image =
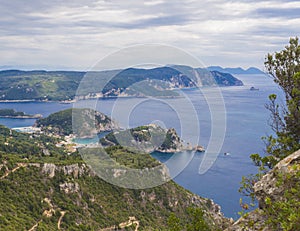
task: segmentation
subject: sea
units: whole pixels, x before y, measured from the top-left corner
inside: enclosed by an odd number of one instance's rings
[[[182,152],[180,158],[170,161],[174,155],[154,152],[152,156],[165,163],[171,169],[175,169],[179,166],[180,170],[176,174],[173,180],[183,187],[198,195],[212,199],[215,203],[219,204],[225,216],[235,219],[239,217],[238,212],[242,210],[239,201],[241,197],[247,203],[247,198],[243,197],[238,191],[242,177],[257,173],[257,167],[253,165],[249,157],[253,153],[264,154],[265,145],[261,137],[272,134],[269,124],[270,115],[265,106],[268,101],[268,96],[274,93],[278,95],[279,102],[283,102],[283,93],[273,82],[272,78],[266,75],[234,75],[244,82],[244,86],[224,87],[216,88],[191,89],[181,90],[183,97],[178,99],[130,98],[104,99],[95,101],[88,100],[80,104],[94,108],[110,116],[119,122],[120,126],[125,128],[154,123],[167,128],[175,128],[185,142],[190,142],[194,145],[198,144],[209,148],[213,154],[213,158],[208,162],[204,162],[205,153],[196,153],[192,155],[188,152]],[[63,104],[55,102],[0,102],[0,108],[10,108],[30,114],[41,114],[45,117],[52,113],[72,107],[72,104]],[[34,124],[35,119],[18,119],[0,118],[0,123],[10,128],[30,126]],[[208,168],[204,172],[199,171],[201,164],[209,164]],[[249,91],[252,86],[260,90]],[[185,163],[184,167],[180,166],[180,162]],[[94,142],[96,139],[84,142]]]

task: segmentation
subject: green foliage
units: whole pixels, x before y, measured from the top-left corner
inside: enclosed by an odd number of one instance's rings
[[[268,54],[265,63],[265,65],[269,73],[274,79],[274,80],[282,89],[285,95],[286,104],[282,109],[282,106],[276,103],[276,95],[269,95],[270,103],[266,107],[271,113],[271,126],[276,134],[276,137],[270,136],[265,138],[267,146],[267,153],[274,158],[277,162],[300,148],[300,73],[300,50],[299,39],[297,38],[291,38],[288,46],[287,46],[281,51],[274,54]]]
[[[168,230],[175,231],[179,231],[183,230],[190,231],[208,231],[212,230],[210,226],[208,224],[204,216],[204,212],[201,208],[188,207],[187,209],[188,219],[186,220],[182,220],[179,218],[173,213],[171,213],[168,219]]]
[[[254,184],[261,178],[262,174],[262,173],[258,174],[253,174],[246,176],[242,176],[241,187],[240,185],[239,192],[244,196],[248,196],[252,199],[253,203],[255,200],[255,196],[253,188]],[[247,210],[249,208],[248,206]]]
[[[45,155],[43,150],[48,150],[50,156],[62,155],[65,153],[64,149],[56,147],[55,144],[59,142],[59,138],[50,137],[45,135],[31,135],[17,132],[0,125],[0,152],[4,153],[19,154],[23,158],[29,159],[34,157],[36,158]]]
[[[299,202],[300,194],[300,172],[299,169],[295,175],[290,173],[278,175],[277,183],[277,187],[284,185],[285,191],[284,190],[283,200],[273,200],[269,197],[265,198],[265,202],[266,206],[264,209],[264,214],[267,218],[267,223],[275,230],[291,231],[298,230],[300,226],[300,200]],[[295,165],[295,168],[298,170],[299,166]]]
[[[5,150],[0,151],[0,230],[28,230],[38,223],[38,230],[57,230],[57,224],[62,212],[66,212],[61,223],[61,230],[97,230],[118,225],[122,222],[128,221],[129,216],[135,216],[140,223],[140,230],[166,230],[168,226],[168,218],[171,212],[182,221],[189,220],[192,215],[187,208],[190,206],[191,193],[171,181],[155,188],[140,190],[135,190],[120,188],[106,182],[100,178],[93,175],[83,162],[77,152],[67,156],[65,149],[54,146],[58,139],[46,136],[34,136],[15,132],[0,125],[0,145],[3,149],[8,139],[16,149],[9,152]],[[107,153],[120,164],[136,168],[150,168],[160,163],[147,154],[134,153],[119,146],[106,148]],[[84,172],[78,176],[64,173],[65,165],[77,164]],[[42,169],[44,163],[53,163],[57,166],[54,177],[50,178]],[[63,192],[60,185],[65,183],[78,184],[79,191],[68,193]],[[52,147],[50,156],[42,155],[40,147]],[[30,152],[26,149],[31,143],[36,152]],[[52,215],[48,217],[43,213],[51,210]],[[50,204],[46,202],[45,198],[49,198]],[[207,207],[199,205],[201,210]],[[176,200],[176,205],[169,205]],[[212,220],[207,223],[212,225]],[[134,228],[129,226],[129,230]],[[38,163],[42,165],[33,165]]]
[[[179,218],[172,212],[169,217],[168,220],[168,230],[171,231],[180,231],[182,230],[182,226]]]
[[[144,153],[138,153],[134,151],[131,151],[121,146],[114,146],[106,148],[106,151],[112,159],[114,159],[118,164],[134,169],[138,169],[151,168],[155,167],[159,165],[159,162],[152,157],[148,154]]]

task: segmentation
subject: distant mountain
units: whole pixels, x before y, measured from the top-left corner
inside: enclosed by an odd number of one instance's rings
[[[217,71],[211,71],[211,72],[215,79],[216,83],[220,86],[243,86],[243,82],[240,80],[234,77],[230,74],[228,73],[224,73]]]
[[[190,88],[200,86],[239,86],[244,84],[230,74],[217,71],[209,71],[199,68],[194,69],[188,66],[174,66],[170,67],[166,66],[152,69],[144,69],[130,68],[122,70],[99,71],[91,72],[63,71],[50,71],[38,70],[30,71],[10,70],[0,71],[0,100],[27,100],[50,101],[66,101],[73,100],[77,94],[78,99],[98,98],[101,97],[129,96],[142,97],[146,96],[169,97],[175,97],[180,95],[173,89]]]
[[[253,67],[251,67],[247,69],[246,70],[240,67],[234,68],[223,68],[219,66],[211,66],[207,68],[210,71],[217,71],[225,73],[236,74],[265,74],[264,72],[257,68]]]

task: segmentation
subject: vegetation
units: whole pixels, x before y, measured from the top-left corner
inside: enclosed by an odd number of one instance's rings
[[[137,154],[136,152],[129,149],[127,149],[121,146],[113,146],[105,149],[109,156],[113,159],[120,165],[126,166],[126,167],[134,169],[138,169],[151,168],[158,166],[160,163],[148,154],[146,153],[141,153]]]
[[[293,231],[299,229],[300,225],[300,176],[299,165],[295,165],[291,167],[297,172],[294,174],[289,173],[285,174],[278,174],[277,179],[276,186],[279,187],[284,186],[285,189],[284,194],[284,200],[272,200],[272,198],[268,197],[265,198],[265,203],[266,205],[264,209],[264,213],[267,218],[266,223],[275,230]]]
[[[12,165],[16,164],[18,162],[26,163],[29,162],[33,162],[42,163],[46,161],[57,163],[65,163],[70,164],[74,162],[78,162],[80,160],[79,155],[75,153],[71,158],[68,154],[68,151],[62,147],[57,147],[56,144],[61,141],[61,139],[41,134],[39,135],[35,134],[29,135],[31,134],[20,133],[0,125],[0,155],[1,159],[6,160]]]
[[[290,43],[281,51],[274,54],[268,54],[265,64],[268,71],[275,81],[283,91],[285,95],[285,105],[281,105],[277,103],[277,96],[273,94],[269,96],[270,103],[265,106],[271,112],[270,125],[276,136],[271,135],[267,137],[263,137],[266,143],[266,156],[262,157],[257,155],[253,156],[257,165],[266,165],[267,163],[271,167],[290,154],[300,149],[300,72],[300,47],[298,38],[290,38]]]
[[[265,64],[269,73],[284,92],[285,96],[285,105],[279,105],[277,102],[277,96],[273,94],[269,96],[270,103],[265,106],[270,111],[271,115],[270,124],[275,134],[263,138],[266,142],[266,154],[262,156],[258,154],[252,154],[251,158],[256,165],[260,167],[258,174],[252,175],[247,177],[243,177],[242,185],[239,191],[245,195],[250,196],[254,201],[257,196],[253,187],[257,181],[261,179],[264,174],[268,171],[268,168],[273,168],[278,162],[294,152],[300,149],[300,47],[297,37],[290,39],[289,45],[281,51],[274,54],[268,54]],[[299,181],[299,166],[295,165],[296,174],[292,175],[288,173],[283,175],[277,173],[277,182],[274,182],[274,186],[278,187],[284,183],[285,188],[283,198],[275,201],[271,198],[265,198],[266,207],[262,209],[263,215],[267,221],[267,224],[271,225],[276,230],[296,230],[300,223],[299,210],[299,192],[300,188]],[[248,205],[243,205],[244,209],[248,209]]]
[[[121,223],[127,221],[129,217],[135,217],[139,225],[139,230],[169,230],[167,221],[171,213],[182,221],[195,220],[195,224],[206,224],[212,231],[218,228],[214,222],[211,209],[208,205],[209,200],[197,197],[171,181],[163,185],[151,189],[135,190],[120,188],[106,182],[94,174],[83,162],[77,152],[68,155],[66,149],[54,146],[60,139],[42,135],[31,135],[16,132],[1,126],[0,133],[0,230],[28,230],[36,225],[37,230],[55,230],[59,228],[63,230],[98,230],[104,228],[118,229]],[[159,163],[149,155],[133,153],[121,147],[116,146],[106,149],[107,153],[121,165],[138,168],[151,167]],[[195,213],[201,214],[201,218],[191,216],[190,207],[196,208]],[[55,164],[54,174],[50,176],[49,163]],[[49,155],[43,152],[44,147],[49,149]],[[134,226],[130,226],[127,230],[134,230]]]
[[[210,231],[211,229],[204,217],[204,211],[199,208],[190,207],[187,211],[190,217],[186,220],[182,220],[179,218],[173,213],[169,216],[168,221],[169,230],[172,231],[180,231],[184,230],[189,231]]]

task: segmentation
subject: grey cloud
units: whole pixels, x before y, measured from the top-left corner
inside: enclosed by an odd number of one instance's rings
[[[265,9],[259,9],[254,12],[254,14],[259,16],[262,17],[268,17],[285,18],[290,19],[299,18],[300,16],[300,8],[288,9],[269,8],[266,8],[268,9],[263,8]]]
[[[36,0],[0,0],[0,37],[8,39],[1,44],[2,50],[14,57],[19,53],[36,58],[38,62],[45,56],[44,51],[34,47],[20,47],[16,50],[14,44],[21,40],[24,45],[27,38],[33,37],[44,43],[46,51],[48,45],[54,50],[58,50],[67,43],[70,47],[68,56],[72,55],[71,50],[80,43],[82,51],[92,49],[94,44],[100,52],[106,51],[113,48],[140,43],[141,33],[152,42],[165,42],[197,52],[202,55],[202,50],[196,50],[202,44],[212,48],[215,55],[225,56],[232,50],[242,55],[256,48],[258,41],[261,45],[257,49],[266,50],[262,47],[272,44],[279,47],[279,40],[273,41],[269,38],[273,36],[279,37],[282,42],[287,42],[283,39],[300,34],[300,28],[287,20],[300,18],[300,9],[280,9],[280,5],[286,2],[300,2],[298,1],[262,1],[275,3],[279,8],[255,8],[256,1],[230,1],[230,3],[241,3],[248,4],[250,10],[235,12],[229,9],[224,10],[223,5],[229,2],[224,0],[212,0],[200,1],[196,0],[174,1],[163,0],[159,4],[151,5],[145,5],[143,1],[135,0],[126,1],[122,0],[67,0],[63,1],[59,0],[46,1]],[[244,27],[241,23],[242,18],[252,20],[253,25],[242,31],[231,32],[223,31],[208,34],[201,26],[205,22],[212,27],[217,26],[220,22]],[[116,14],[120,11],[129,12],[131,20],[124,20]],[[103,11],[110,12],[112,20],[100,17]],[[272,20],[278,18],[284,20],[287,25],[283,27],[280,21]],[[85,37],[87,45],[82,42],[79,36]],[[89,9],[98,16],[94,18],[89,13]],[[232,58],[232,62],[239,62],[238,56]],[[50,58],[56,54],[46,53],[50,60],[55,60]],[[102,47],[98,47],[97,39],[100,39]],[[10,36],[14,37],[13,41],[8,40]],[[119,37],[125,31],[125,37]],[[172,38],[167,29],[172,31]],[[40,52],[42,56],[34,56]],[[152,28],[159,29],[157,33]],[[55,17],[62,14],[64,17]],[[83,17],[80,10],[84,11]],[[0,62],[6,62],[3,58]],[[46,38],[51,35],[51,39]],[[67,55],[62,52],[62,56]]]

